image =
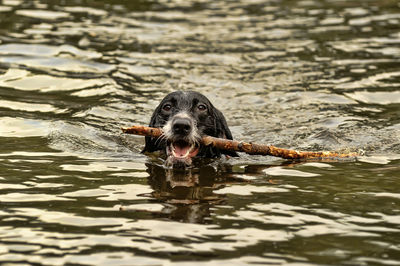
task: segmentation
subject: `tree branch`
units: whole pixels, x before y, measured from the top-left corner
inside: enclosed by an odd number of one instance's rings
[[[232,140],[217,138],[209,136],[204,136],[202,139],[202,144],[206,146],[211,146],[222,150],[242,152],[253,155],[266,155],[278,157],[285,159],[315,159],[332,158],[330,159],[339,158],[355,158],[360,154],[356,153],[341,153],[326,151],[317,152],[299,151],[280,148],[270,145],[265,145],[243,142]],[[124,133],[137,135],[148,136],[155,138],[160,137],[164,132],[159,128],[155,128],[143,126],[133,126],[128,128],[121,128]]]

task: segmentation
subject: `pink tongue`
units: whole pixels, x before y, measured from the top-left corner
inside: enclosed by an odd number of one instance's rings
[[[181,147],[177,145],[178,146],[174,146],[175,150],[174,149],[175,154],[179,157],[183,157],[187,152],[190,148],[190,146],[187,146]]]

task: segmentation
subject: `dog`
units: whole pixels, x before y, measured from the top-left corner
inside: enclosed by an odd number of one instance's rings
[[[145,137],[145,146],[142,153],[159,151],[166,156],[166,164],[171,165],[175,168],[184,168],[190,166],[194,157],[213,158],[217,158],[226,155],[233,157],[238,157],[237,153],[233,151],[220,150],[214,147],[201,145],[201,140],[202,136],[207,135],[220,138],[232,139],[232,135],[225,118],[221,112],[213,106],[209,99],[200,93],[193,91],[176,91],[167,95],[159,104],[152,115],[149,125],[151,127],[162,128],[164,133],[160,138]]]

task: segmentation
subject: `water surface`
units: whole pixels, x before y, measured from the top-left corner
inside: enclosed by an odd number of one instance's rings
[[[193,265],[194,259],[200,265],[286,264],[307,265],[400,265],[400,63],[400,7],[397,1],[296,1],[282,0],[260,1],[67,1],[49,0],[33,1],[3,0],[0,5],[0,261],[4,263],[51,265],[75,264],[88,265]],[[166,94],[175,90],[196,90],[206,95],[224,113],[235,139],[304,150],[362,151],[365,155],[357,160],[298,162],[242,154],[240,158],[213,161],[183,173],[172,173],[163,169],[161,160],[142,155],[143,137],[121,135],[120,127],[148,123],[155,106]]]

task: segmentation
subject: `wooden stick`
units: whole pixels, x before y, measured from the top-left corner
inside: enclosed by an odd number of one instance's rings
[[[202,139],[202,144],[206,146],[212,146],[222,150],[244,152],[253,155],[266,155],[278,157],[286,159],[302,159],[343,158],[355,158],[360,154],[356,153],[340,153],[327,151],[317,152],[298,151],[294,150],[280,148],[270,145],[265,145],[243,142],[232,140],[217,138],[209,136],[204,136]],[[162,129],[143,126],[134,126],[129,128],[121,128],[124,133],[148,136],[155,138],[160,137],[163,133]]]

